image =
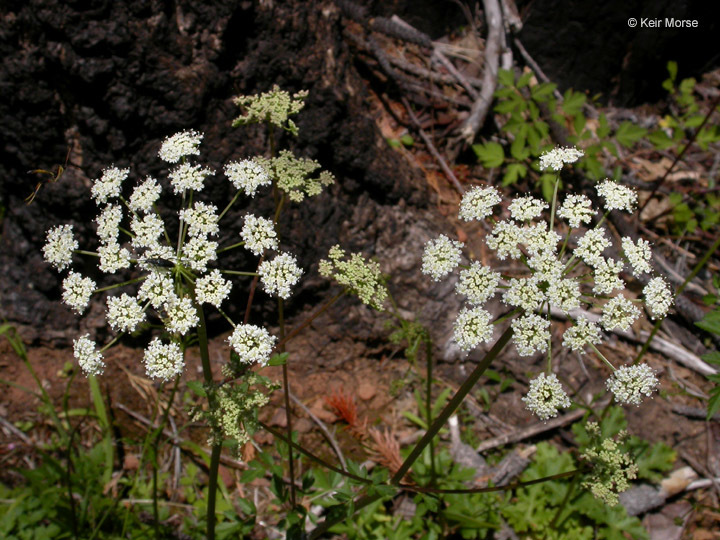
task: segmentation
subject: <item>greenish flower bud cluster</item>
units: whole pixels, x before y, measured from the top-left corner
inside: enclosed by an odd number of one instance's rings
[[[270,91],[257,95],[239,96],[234,99],[234,103],[244,109],[245,113],[234,120],[233,127],[248,124],[266,122],[286,130],[294,135],[298,134],[298,127],[289,117],[299,112],[305,106],[304,101],[308,94],[308,91],[301,91],[292,95],[275,85]]]
[[[269,402],[268,394],[260,390],[272,386],[274,390],[275,385],[270,385],[267,379],[250,370],[245,370],[243,377],[235,383],[205,388],[209,401],[213,405],[207,410],[196,408],[193,412],[192,417],[194,421],[206,421],[210,429],[208,444],[212,446],[218,442],[225,440],[230,440],[237,451],[249,441],[251,436],[259,427],[257,415],[258,411]],[[236,371],[223,366],[223,375],[236,375]]]
[[[597,423],[589,422],[586,428],[592,439],[591,444],[580,456],[592,464],[592,469],[588,480],[581,485],[591,492],[594,497],[601,500],[610,506],[618,504],[618,494],[627,490],[630,486],[630,480],[637,478],[638,468],[633,459],[629,454],[622,451],[622,447],[628,435],[624,430],[618,433],[617,441],[611,438],[601,438],[600,429]]]
[[[278,157],[269,159],[259,157],[254,160],[269,172],[271,176],[277,183],[277,187],[288,195],[289,199],[295,202],[301,202],[305,196],[311,197],[321,194],[323,187],[334,184],[334,177],[330,172],[322,171],[315,178],[312,174],[321,167],[317,161],[306,158],[296,158],[291,151],[282,150]]]
[[[383,304],[388,295],[385,279],[377,262],[365,259],[360,253],[352,253],[346,261],[346,252],[337,245],[331,248],[328,255],[329,260],[321,260],[319,266],[319,273],[325,277],[334,279],[339,284],[345,287],[352,293],[357,295],[362,302],[380,311],[384,309]]]

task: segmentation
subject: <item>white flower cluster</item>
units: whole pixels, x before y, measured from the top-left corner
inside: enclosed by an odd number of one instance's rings
[[[454,327],[454,339],[460,348],[467,351],[492,340],[493,325],[485,303],[494,296],[499,287],[503,288],[502,301],[511,308],[512,341],[520,357],[548,353],[551,346],[550,309],[554,308],[566,314],[572,323],[563,333],[562,345],[582,355],[589,348],[600,354],[595,347],[601,342],[603,331],[628,330],[640,316],[643,303],[652,318],[665,317],[671,308],[674,294],[661,277],[654,277],[644,288],[642,301],[626,295],[622,272],[627,269],[637,276],[651,271],[651,250],[648,241],[623,238],[621,244],[622,261],[608,256],[612,243],[602,223],[602,215],[594,209],[590,199],[583,195],[569,195],[556,207],[555,218],[543,219],[550,205],[526,194],[508,204],[509,220],[491,217],[501,201],[500,193],[493,187],[474,187],[467,192],[460,203],[459,216],[463,220],[492,218],[493,226],[484,240],[496,259],[521,259],[529,271],[504,276],[477,261],[461,266],[463,244],[442,235],[426,244],[422,260],[422,272],[437,281],[461,267],[455,292],[465,297],[468,305],[459,312]],[[543,420],[556,415],[558,408],[570,404],[555,375],[542,375],[533,381],[526,403]],[[620,401],[633,403],[653,385],[644,370],[616,370],[609,386]],[[597,185],[606,213],[615,210],[632,211],[637,201],[635,191],[607,180]],[[570,148],[559,148],[541,156],[541,168],[555,170],[582,157],[582,151]],[[575,312],[585,305],[600,313],[599,323]],[[558,231],[549,228],[553,222]]]
[[[297,264],[296,258],[288,253],[280,253],[274,259],[263,261],[258,268],[258,272],[265,291],[271,295],[276,295],[283,299],[288,299],[291,293],[291,288],[297,284],[303,272]]]
[[[583,151],[573,147],[562,148],[561,146],[544,153],[540,157],[540,169],[558,171],[562,169],[563,165],[574,163],[584,155]]]
[[[181,335],[185,336],[200,324],[199,305],[208,304],[219,308],[230,295],[233,284],[223,276],[223,271],[208,267],[217,259],[219,243],[214,239],[220,232],[218,209],[215,205],[200,201],[193,202],[189,192],[202,190],[205,178],[214,172],[189,160],[199,154],[203,134],[190,130],[175,134],[163,142],[158,154],[161,159],[175,165],[168,175],[170,186],[188,202],[178,213],[178,237],[171,240],[163,220],[155,206],[163,191],[160,182],[150,176],[136,185],[127,199],[122,197],[123,183],[129,175],[129,169],[107,168],[92,185],[91,193],[100,210],[96,220],[99,243],[97,254],[99,271],[112,274],[136,264],[141,274],[136,296],[125,292],[107,297],[106,319],[111,328],[118,333],[132,333],[153,317],[162,321],[166,333],[171,335],[169,343],[163,343],[158,337],[152,340],[145,351],[144,362],[148,376],[168,381],[180,374],[184,365]],[[294,256],[281,252],[274,259],[264,261],[258,269],[260,282],[268,293],[287,299],[302,274]],[[275,339],[262,328],[241,324],[235,328],[230,344],[246,363],[266,363]],[[61,272],[69,267],[79,244],[73,235],[73,226],[68,224],[49,229],[43,251],[45,260]],[[246,160],[227,164],[224,171],[237,189],[249,196],[254,196],[258,188],[272,183],[268,172],[256,161]],[[269,249],[278,250],[278,241],[273,222],[264,218],[247,215],[241,234],[246,247],[258,256]],[[63,281],[63,302],[80,315],[85,311],[97,286],[92,279],[70,270]],[[105,366],[102,352],[87,334],[75,341],[75,358],[87,375],[101,374]]]

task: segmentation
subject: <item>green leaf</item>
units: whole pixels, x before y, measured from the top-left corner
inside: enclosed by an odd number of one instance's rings
[[[708,401],[708,410],[706,420],[710,421],[713,416],[720,410],[720,386],[716,385],[710,392],[710,397]]]
[[[654,131],[649,134],[648,139],[658,150],[664,150],[673,146],[674,144],[673,140],[669,137],[665,131],[660,129]]]
[[[391,148],[399,148],[401,145],[400,141],[396,139],[391,138],[387,138],[386,140],[388,144]]]
[[[675,81],[677,76],[678,70],[678,65],[676,61],[668,61],[667,66],[667,70],[671,81]]]
[[[720,309],[715,309],[707,313],[706,313],[702,320],[695,323],[695,325],[708,332],[718,335],[720,335]]]
[[[714,364],[720,365],[720,351],[712,351],[701,356],[702,359],[706,362]]]
[[[626,121],[619,126],[615,134],[616,141],[626,147],[631,147],[636,142],[642,138],[647,134],[647,129],[638,126]]]
[[[412,136],[409,134],[405,134],[400,138],[400,142],[405,146],[410,147],[414,144],[414,140]]]
[[[514,73],[510,70],[500,69],[498,72],[498,80],[499,84],[504,85],[502,86],[510,87],[514,86]]]
[[[196,380],[191,380],[186,383],[188,388],[196,395],[200,397],[206,397],[207,395],[202,383]]]
[[[493,168],[501,166],[505,157],[503,148],[499,143],[493,142],[486,142],[488,143],[472,145],[473,150],[484,167],[489,168]]]
[[[541,83],[536,86],[532,87],[531,92],[531,97],[536,101],[542,102],[546,101],[551,98],[554,91],[557,87],[557,85],[553,83]]]
[[[533,76],[533,71],[529,71],[525,73],[520,77],[519,77],[515,85],[518,89],[522,88],[528,85],[530,82]]]
[[[527,125],[524,125],[525,129],[520,129],[515,139],[511,145],[510,152],[515,159],[519,161],[523,161],[527,159],[530,155],[530,151],[526,144],[527,138]]]
[[[601,139],[605,138],[609,135],[610,131],[609,122],[608,124],[607,116],[603,113],[599,115],[598,126],[596,133],[597,137]]]
[[[573,124],[576,134],[581,135],[585,135],[584,138],[588,138],[592,135],[588,132],[582,133],[586,125],[587,120],[583,114],[579,114],[574,118]]]
[[[513,184],[517,182],[518,178],[524,178],[527,173],[527,168],[524,164],[516,163],[512,163],[507,166],[505,174],[503,178],[502,185],[505,186]]]
[[[582,93],[568,89],[565,93],[562,109],[565,113],[572,116],[577,115],[581,112],[582,108],[586,101],[586,96]]]
[[[286,352],[273,355],[268,362],[268,366],[281,366],[286,364],[289,353]]]

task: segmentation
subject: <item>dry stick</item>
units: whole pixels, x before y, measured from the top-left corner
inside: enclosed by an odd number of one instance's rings
[[[516,431],[484,441],[477,446],[476,451],[480,453],[511,443],[515,443],[540,434],[569,424],[581,418],[587,411],[584,409],[577,409],[564,415],[545,422],[540,422]]]
[[[464,193],[464,189],[444,159],[440,154],[430,139],[421,127],[419,122],[406,98],[402,97],[402,101],[408,112],[408,114],[413,124],[431,153],[436,159],[447,176],[451,181],[456,189],[461,195]]]
[[[704,375],[711,375],[716,373],[716,370],[702,360],[696,355],[676,344],[659,337],[654,337],[650,346],[654,351],[659,352],[685,366]],[[580,316],[584,316],[590,321],[596,323],[600,320],[600,316],[594,313],[580,309],[572,310],[567,314],[556,308],[551,308],[551,315],[556,318],[567,320],[569,314],[574,320]],[[639,337],[630,331],[621,330],[616,328],[610,332],[636,343],[644,343],[650,334],[645,331],[640,332]]]
[[[662,177],[655,185],[652,189],[650,194],[642,205],[638,211],[638,215],[641,215],[646,206],[666,180],[671,172],[697,138],[700,132],[711,116],[720,102],[720,93],[711,104],[708,112],[699,126],[686,144]]]
[[[520,53],[524,60],[537,76],[538,78],[547,83],[551,82],[550,80],[541,68],[535,61],[525,48],[520,40],[515,36],[512,41]],[[564,98],[557,88],[552,92],[557,99],[561,100]]]
[[[336,440],[330,432],[324,422],[311,412],[309,408],[298,398],[294,394],[290,393],[290,397],[319,427],[325,436],[327,440],[333,449],[344,470],[347,470],[347,465],[342,452]]]
[[[673,404],[671,408],[673,413],[694,419],[706,420],[707,416],[707,410],[678,404]],[[720,421],[720,413],[715,413],[711,419],[711,420]]]
[[[490,108],[497,83],[498,70],[501,45],[501,35],[503,31],[503,19],[498,0],[484,0],[483,3],[487,22],[489,30],[486,42],[483,78],[483,84],[478,98],[473,105],[470,113],[460,130],[460,136],[468,145],[472,142],[483,123]]]

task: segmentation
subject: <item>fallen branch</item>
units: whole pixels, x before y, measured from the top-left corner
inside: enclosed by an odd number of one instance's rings
[[[707,416],[707,411],[703,409],[699,408],[686,406],[682,405],[672,405],[672,411],[676,414],[684,416],[690,418],[695,419],[706,420]],[[711,419],[715,421],[720,421],[720,413],[715,413]]]
[[[503,19],[498,0],[484,0],[483,4],[488,28],[488,36],[486,40],[483,70],[483,84],[479,96],[474,103],[468,116],[460,130],[460,136],[467,144],[471,144],[480,128],[484,122],[491,105],[497,84],[498,71],[501,48],[503,25]]]
[[[319,427],[332,447],[342,466],[343,470],[347,470],[347,465],[342,452],[336,440],[330,432],[324,422],[311,412],[309,408],[293,394],[290,392],[289,396]]]
[[[704,375],[711,375],[717,373],[717,370],[699,358],[698,356],[678,345],[665,339],[655,336],[650,344],[650,349],[663,354],[669,358],[687,367]],[[572,310],[568,315],[556,308],[551,307],[550,311],[552,316],[560,319],[567,320],[569,316],[575,319],[580,316],[584,316],[590,321],[596,323],[601,319],[600,315],[581,309]],[[633,332],[616,329],[611,332],[635,343],[644,343],[650,334],[646,331],[641,331],[637,337]]]
[[[540,422],[508,434],[500,436],[484,441],[477,446],[476,451],[481,453],[497,447],[512,443],[516,443],[526,439],[557,428],[562,427],[578,420],[586,413],[586,409],[577,409],[564,415],[545,422]]]
[[[408,102],[403,96],[402,101],[415,128],[430,152],[438,162],[448,178],[449,178],[458,192],[462,195],[464,191],[463,187],[433,143],[421,127],[419,122]]]

